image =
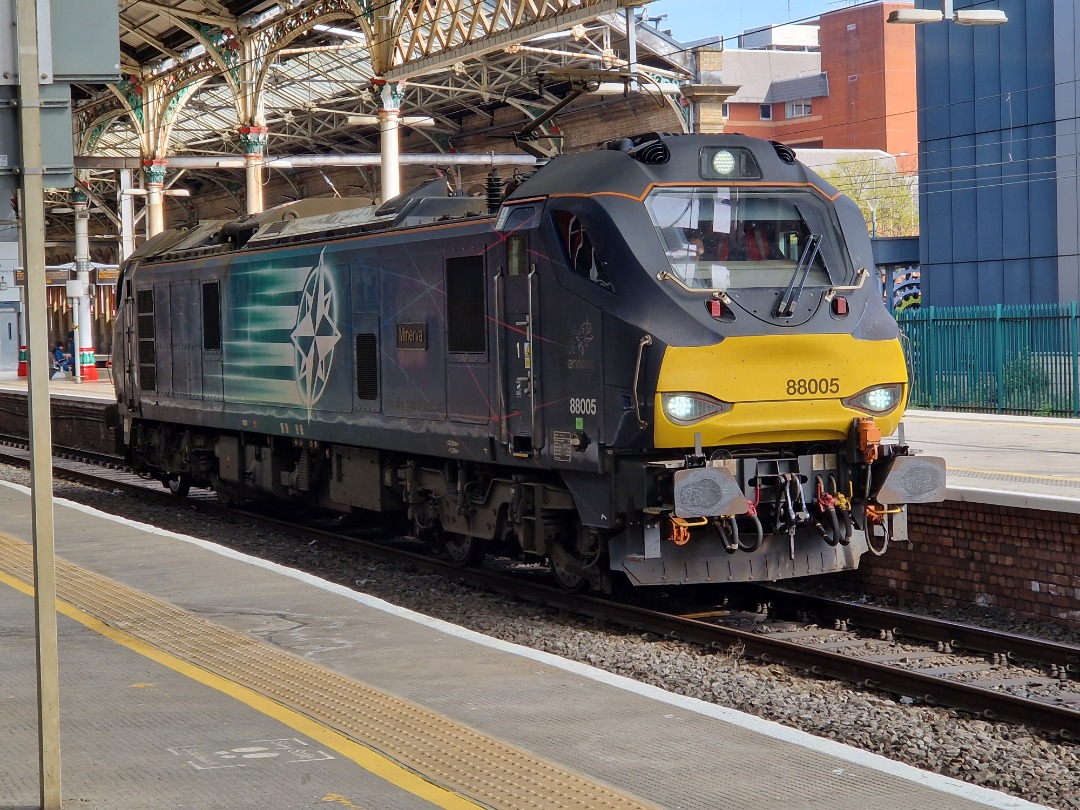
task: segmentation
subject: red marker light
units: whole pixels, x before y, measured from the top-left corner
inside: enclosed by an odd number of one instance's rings
[[[707,303],[709,311],[711,316],[718,319],[723,317],[725,313],[725,309],[723,303],[717,299],[709,299]]]
[[[847,299],[844,297],[835,297],[832,302],[832,310],[835,316],[846,316],[849,311]]]

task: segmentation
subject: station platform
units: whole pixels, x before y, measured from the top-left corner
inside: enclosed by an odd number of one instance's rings
[[[904,417],[905,441],[919,452],[946,458],[948,499],[962,501],[1059,512],[1080,513],[1080,419],[1071,419],[908,410]]]
[[[115,401],[116,396],[113,381],[107,374],[101,374],[97,380],[79,381],[68,375],[59,375],[49,380],[50,396],[83,398]],[[16,371],[0,371],[0,391],[28,392],[28,378],[19,376]]]
[[[648,808],[762,810],[779,806],[814,810],[972,810],[985,807],[1030,810],[1038,805],[917,769],[729,709],[662,691],[591,667],[486,637],[306,575],[208,543],[58,501],[55,506],[59,624],[62,777],[65,807],[143,810],[148,807],[276,809],[337,806],[375,810],[454,808],[625,810]],[[30,499],[25,487],[0,485],[0,607],[5,653],[0,658],[0,689],[6,721],[0,744],[0,807],[37,807],[37,750]]]

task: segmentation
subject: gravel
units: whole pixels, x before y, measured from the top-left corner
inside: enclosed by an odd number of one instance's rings
[[[287,535],[197,513],[191,509],[160,505],[57,480],[56,495],[112,513],[181,532],[306,571],[410,609],[496,637],[581,662],[680,694],[736,709],[912,765],[1063,810],[1080,810],[1080,746],[1051,739],[1027,728],[985,721],[871,692],[855,690],[842,683],[810,677],[786,667],[761,664],[741,657],[737,651],[709,652],[687,644],[623,630],[595,626],[593,622],[470,588],[440,577],[314,545],[298,544]],[[965,611],[934,610],[935,615],[999,626],[1003,629],[1078,643],[1074,632]],[[0,479],[29,485],[29,472],[0,465]]]

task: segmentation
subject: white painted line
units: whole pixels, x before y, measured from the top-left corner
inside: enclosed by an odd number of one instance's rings
[[[947,488],[946,500],[972,503],[997,505],[1006,507],[1019,508],[1065,513],[1080,514],[1080,494],[1074,497],[1041,494],[949,484]]]

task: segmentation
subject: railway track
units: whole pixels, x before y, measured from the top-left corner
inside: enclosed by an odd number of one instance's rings
[[[386,544],[385,531],[378,541],[276,519],[265,514],[226,509],[210,494],[189,498],[190,505],[322,543],[454,578],[479,587],[612,624],[713,649],[739,648],[747,657],[780,664],[898,696],[900,700],[968,712],[985,718],[1035,727],[1068,740],[1080,740],[1080,647],[859,603],[834,600],[786,589],[755,586],[732,589],[732,597],[749,609],[711,604],[671,611],[561,591],[532,576],[523,577],[512,562],[502,561],[490,567],[464,568],[417,551],[417,543]],[[178,499],[159,484],[124,471],[118,458],[59,449],[54,464],[54,476],[176,504]],[[29,453],[13,437],[0,437],[0,462],[26,465]]]

